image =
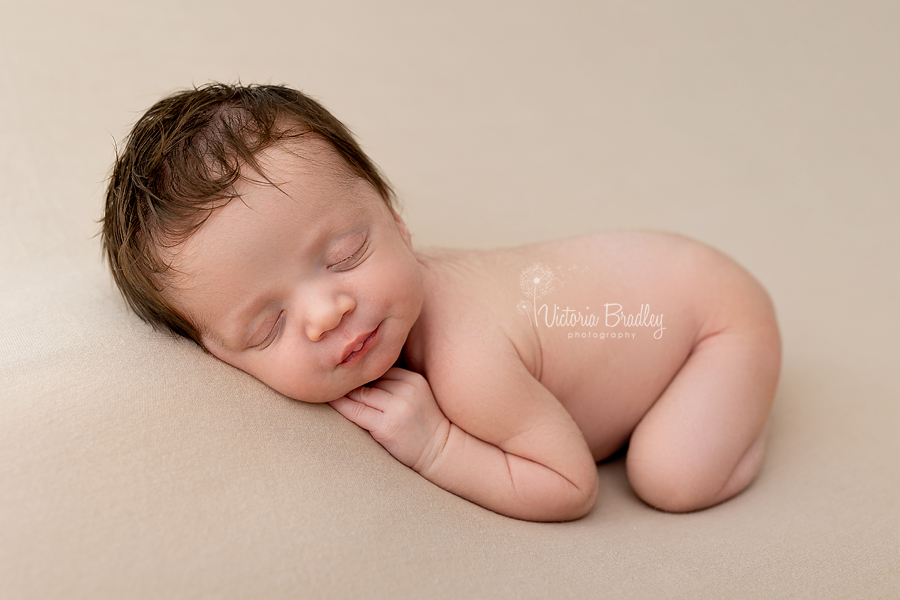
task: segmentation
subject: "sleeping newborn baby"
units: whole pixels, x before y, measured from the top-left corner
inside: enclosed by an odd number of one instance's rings
[[[773,308],[765,291],[747,272],[714,249],[672,234],[620,232],[498,250],[471,251],[413,248],[407,227],[394,209],[389,186],[340,122],[310,98],[285,87],[210,85],[164,98],[137,122],[117,160],[109,185],[103,228],[103,245],[117,284],[131,307],[153,326],[191,338],[210,353],[293,399],[325,404],[368,431],[394,457],[440,487],[498,513],[521,519],[548,521],[577,519],[590,511],[599,495],[596,463],[627,445],[627,475],[636,494],[652,507],[682,513],[715,505],[742,491],[758,473],[763,457],[766,427],[780,368],[780,341]]]

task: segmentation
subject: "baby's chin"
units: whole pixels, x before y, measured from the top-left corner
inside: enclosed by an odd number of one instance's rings
[[[347,378],[337,378],[318,388],[282,390],[276,390],[293,399],[308,403],[327,403],[344,396],[352,390],[378,380],[397,362],[400,352],[397,356],[392,359],[388,356],[368,364],[365,369],[350,373]]]
[[[269,385],[286,396],[299,401],[310,403],[327,403],[344,396],[350,391],[378,380],[393,366],[403,367],[402,352],[409,333],[409,326],[398,331],[395,327],[384,327],[382,338],[372,353],[366,355],[359,364],[344,367],[340,366],[327,376],[318,381],[319,385],[305,388],[297,383],[290,389],[280,389],[276,386]]]

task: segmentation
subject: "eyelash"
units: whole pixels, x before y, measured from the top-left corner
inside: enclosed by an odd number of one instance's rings
[[[284,312],[281,312],[272,328],[264,340],[254,347],[256,350],[262,350],[269,346],[275,339],[282,325],[281,325],[284,318]]]
[[[363,254],[364,254],[368,247],[368,239],[365,239],[357,250],[351,254],[351,255],[332,265],[330,268],[334,268],[346,263],[352,259],[357,258]]]

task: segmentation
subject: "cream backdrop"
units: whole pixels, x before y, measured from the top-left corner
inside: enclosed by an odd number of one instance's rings
[[[177,1],[149,2],[6,0],[0,6],[0,596],[6,598],[895,598],[900,596],[900,382],[899,322],[900,4],[886,1],[636,2]],[[144,109],[168,92],[212,80],[285,83],[313,94],[349,125],[397,188],[416,244],[476,247],[516,244],[609,229],[646,228],[680,232],[718,247],[744,264],[771,291],[783,330],[784,362],[764,468],[748,492],[717,508],[678,517],[652,511],[629,492],[621,459],[598,466],[602,486],[598,506],[585,519],[568,524],[535,524],[509,520],[454,497],[415,475],[328,407],[293,403],[185,343],[152,332],[125,310],[99,260],[96,221],[114,148]]]

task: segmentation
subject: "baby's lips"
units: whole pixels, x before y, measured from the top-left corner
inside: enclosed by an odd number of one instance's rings
[[[340,361],[339,364],[343,364],[357,352],[365,352],[371,347],[380,325],[373,330],[362,334],[345,347],[344,352]]]

